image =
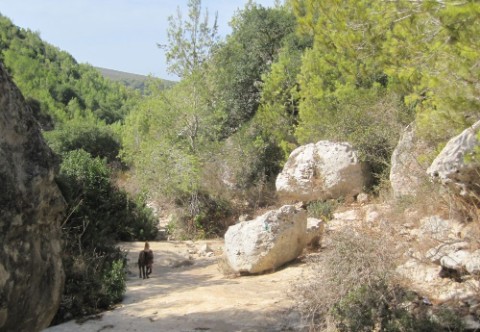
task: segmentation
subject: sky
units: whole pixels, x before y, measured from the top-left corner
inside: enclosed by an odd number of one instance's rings
[[[138,74],[149,75],[167,79],[176,79],[174,75],[168,73],[164,53],[156,44],[166,44],[168,40],[167,35],[168,17],[177,14],[177,6],[186,16],[187,10],[187,0],[176,1],[164,0],[0,0],[0,13],[12,20],[16,26],[38,32],[43,40],[69,53],[80,63]],[[223,37],[231,32],[228,24],[238,8],[242,9],[248,1],[244,0],[202,0],[202,8],[207,8],[211,19],[218,12],[219,33]],[[275,0],[256,0],[255,2],[266,7],[274,6]]]

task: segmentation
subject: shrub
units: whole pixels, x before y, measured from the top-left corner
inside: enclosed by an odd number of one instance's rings
[[[60,125],[54,130],[43,133],[50,147],[58,154],[64,154],[70,151],[82,149],[88,152],[94,157],[107,158],[108,162],[116,160],[119,153],[120,146],[119,139],[115,133],[113,127],[106,125],[90,116],[86,118],[80,117],[75,118]]]
[[[121,300],[125,289],[125,255],[115,245],[118,240],[148,240],[154,238],[157,232],[155,219],[141,196],[134,202],[126,193],[117,189],[111,182],[109,169],[104,159],[92,158],[88,152],[81,150],[76,150],[65,153],[57,181],[71,211],[62,226],[64,245],[63,263],[66,275],[65,289],[62,298],[60,308],[52,323],[56,324],[65,320],[94,313],[101,309],[106,309],[113,304]]]
[[[333,218],[333,212],[338,205],[337,201],[331,200],[327,200],[329,201],[315,201],[308,204],[307,209],[308,216],[314,218],[320,219],[324,221],[327,221]]]
[[[107,305],[113,304],[118,302],[122,300],[124,293],[126,289],[126,281],[125,260],[118,259],[112,262],[110,269],[107,269],[104,275],[102,284],[103,288],[103,294],[105,294]]]
[[[82,254],[72,248],[66,248],[63,261],[66,277],[66,282],[59,309],[51,324],[54,325],[73,318],[80,317],[97,313],[101,310],[108,309],[111,305],[121,301],[126,287],[126,273],[125,254],[118,249],[111,246],[104,246],[100,245],[96,248],[83,248]]]
[[[314,272],[311,278],[304,284],[296,287],[295,293],[300,299],[301,307],[306,317],[311,323],[311,330],[322,330],[329,327],[341,332],[372,331],[386,331],[390,332],[413,331],[462,331],[462,325],[453,311],[428,307],[420,307],[418,311],[409,310],[408,306],[414,299],[418,299],[416,293],[405,290],[395,278],[394,273],[394,263],[397,257],[391,241],[387,240],[385,234],[377,235],[371,232],[338,231],[330,240],[325,251],[311,260],[311,266]]]
[[[177,238],[182,239],[203,239],[221,236],[228,226],[224,221],[228,220],[231,213],[231,207],[229,202],[220,197],[216,197],[205,191],[196,193],[194,197],[195,202],[192,202],[192,196],[184,195],[184,198],[177,198],[176,205],[180,208],[175,220],[170,222],[167,226],[167,232]],[[196,209],[191,209],[193,203]]]

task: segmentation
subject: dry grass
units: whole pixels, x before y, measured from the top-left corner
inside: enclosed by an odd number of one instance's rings
[[[438,245],[442,240],[423,238],[419,242],[415,231],[421,227],[420,221],[426,216],[436,216],[448,220],[456,220],[466,227],[459,236],[462,240],[470,238],[472,244],[471,249],[480,248],[480,200],[475,197],[466,198],[442,189],[439,184],[425,183],[416,196],[393,200],[387,195],[377,198],[378,202],[386,202],[391,208],[381,212],[381,219],[373,224],[362,222],[336,231],[326,236],[323,249],[319,254],[309,256],[310,273],[303,283],[296,286],[292,295],[297,300],[306,320],[310,323],[310,331],[360,331],[350,325],[368,316],[365,311],[377,312],[373,315],[377,322],[375,326],[363,326],[361,331],[381,329],[387,331],[412,331],[418,328],[424,332],[432,328],[443,329],[450,319],[456,327],[451,331],[462,331],[454,312],[456,308],[430,308],[430,315],[425,311],[406,312],[402,306],[406,303],[415,305],[419,295],[407,289],[412,289],[405,280],[399,280],[394,268],[408,258],[404,253],[411,252],[425,254],[427,250]],[[435,322],[431,320],[432,312],[438,316],[446,322]],[[393,320],[385,323],[382,312],[392,316]],[[396,328],[385,328],[385,324],[396,324]],[[414,296],[415,300],[407,299],[408,296]]]
[[[305,319],[309,321],[312,331],[330,329],[334,320],[332,309],[354,289],[365,286],[373,289],[379,283],[389,282],[393,277],[394,263],[398,253],[393,251],[391,243],[379,234],[374,234],[371,230],[362,234],[349,230],[344,230],[338,232],[328,239],[325,249],[318,255],[311,256],[309,262],[312,272],[306,282],[295,287],[293,294],[300,302],[300,307],[305,315]]]

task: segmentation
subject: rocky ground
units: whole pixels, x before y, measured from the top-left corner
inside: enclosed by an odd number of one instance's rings
[[[154,271],[150,279],[138,279],[138,269],[135,264],[137,253],[144,247],[142,242],[122,243],[121,247],[128,251],[129,271],[126,294],[123,301],[116,309],[84,321],[72,321],[44,330],[49,332],[92,331],[242,331],[301,331],[305,329],[301,322],[300,316],[293,308],[293,299],[288,295],[292,285],[297,283],[307,271],[306,264],[299,260],[273,273],[263,275],[238,277],[226,276],[222,273],[219,262],[223,248],[223,240],[194,242],[150,242],[155,255]],[[206,243],[211,250],[206,249]]]

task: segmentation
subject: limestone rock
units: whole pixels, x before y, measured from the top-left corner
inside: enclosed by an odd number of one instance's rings
[[[0,331],[36,331],[41,330],[49,325],[58,308],[63,290],[64,278],[61,256],[61,241],[60,224],[65,208],[64,200],[54,180],[54,161],[53,154],[44,141],[30,109],[26,104],[22,95],[0,64],[0,219],[0,242],[2,246],[0,253]]]
[[[358,209],[351,209],[353,210],[340,211],[333,213],[333,219],[328,221],[326,227],[328,230],[330,232],[347,228],[355,227],[355,225],[359,225],[363,219],[362,211]]]
[[[294,150],[291,154],[282,171],[278,176],[276,180],[276,187],[279,198],[285,201],[303,201],[307,202],[317,200],[335,199],[341,197],[348,198],[352,198],[361,192],[367,181],[363,165],[360,161],[356,151],[347,143],[338,143],[326,141],[319,141],[318,143],[305,145]]]
[[[252,220],[239,223],[229,227],[225,235],[225,254],[228,262],[234,271],[241,273],[255,274],[273,270],[298,257],[302,252],[306,245],[306,239],[307,215],[305,210],[301,209],[297,209],[291,205],[286,205],[277,210],[270,211]]]
[[[199,246],[197,251],[198,255],[202,256],[206,256],[211,253],[213,253],[213,251],[209,245],[208,243],[205,243]]]
[[[449,269],[458,270],[462,270],[470,254],[468,251],[463,250],[459,250],[459,251],[454,252],[444,256],[440,259],[440,264],[444,267]]]
[[[428,284],[434,281],[439,279],[438,275],[439,271],[438,267],[422,263],[422,262],[415,259],[411,259],[403,264],[397,267],[396,271],[402,276],[406,278],[414,281],[416,285]]]
[[[306,232],[307,236],[307,241],[306,239],[307,246],[316,247],[320,246],[320,244],[324,230],[325,226],[325,224],[322,220],[314,218],[307,218],[307,228]]]
[[[470,255],[465,261],[465,268],[468,273],[477,275],[480,274],[480,250],[477,250],[470,254]]]
[[[450,140],[431,165],[426,172],[434,179],[439,181],[445,185],[458,191],[463,195],[467,195],[473,193],[479,194],[478,184],[480,181],[480,166],[478,162],[465,162],[465,158],[474,152],[479,143],[476,136],[480,128],[480,120],[473,125],[465,130],[460,134]]]
[[[458,222],[454,220],[445,219],[439,216],[428,216],[421,219],[420,222],[419,237],[428,238],[441,241],[448,242],[457,239],[457,234],[461,233],[463,226]]]
[[[474,315],[468,315],[463,317],[462,318],[462,323],[463,321],[465,331],[479,331],[480,329],[480,323]]]
[[[441,278],[439,275],[439,267],[430,264],[426,264],[416,259],[412,259],[397,267],[396,271],[403,277],[411,282],[413,290],[425,295],[433,301],[440,302],[473,298],[476,296],[476,290],[480,285],[479,281],[471,279],[461,283],[452,281],[448,278]]]
[[[442,258],[446,256],[455,256],[456,251],[463,251],[469,248],[469,243],[462,241],[463,242],[458,242],[445,244],[441,244],[435,247],[428,250],[425,256],[428,259],[433,263],[440,264]]]
[[[371,205],[366,205],[363,209],[364,219],[367,224],[377,224],[383,221],[384,220],[386,215],[388,215],[389,211],[389,206],[380,204],[369,204]]]
[[[361,192],[363,193],[358,194],[356,198],[357,202],[361,204],[365,204],[368,203],[369,199],[369,195],[367,193]]]
[[[398,143],[392,154],[391,161],[390,181],[393,191],[394,197],[400,197],[410,195],[416,195],[423,182],[426,178],[425,171],[427,167],[420,162],[420,157],[424,154],[427,149],[426,143],[417,138],[415,134],[415,125],[412,123],[404,130]]]

